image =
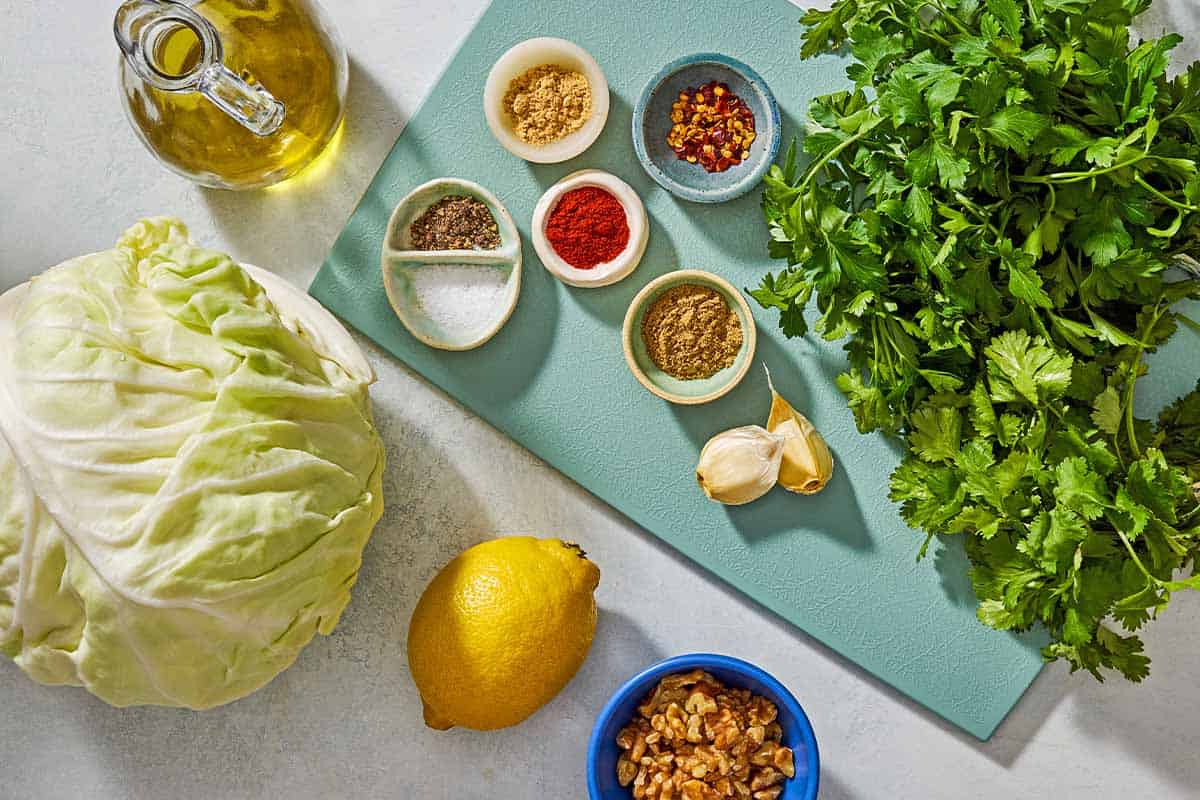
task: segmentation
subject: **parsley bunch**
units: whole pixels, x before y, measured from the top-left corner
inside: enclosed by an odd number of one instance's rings
[[[1182,578],[1200,550],[1200,386],[1152,422],[1134,415],[1135,383],[1146,371],[1145,358],[1184,325],[1198,327],[1178,310],[1181,299],[1200,298],[1200,284],[1183,273],[1200,247],[1200,64],[1171,81],[1165,73],[1178,35],[1132,44],[1128,26],[1151,0],[838,0],[831,10],[807,12],[802,57],[850,46],[852,90],[819,97],[811,104],[803,169],[794,146],[767,178],[763,206],[771,231],[770,253],[790,265],[751,293],[764,306],[777,309],[786,335],[806,334],[805,308],[815,299],[822,335],[847,339],[850,370],[838,379],[861,430],[903,434],[909,449],[890,486],[906,520],[933,535],[965,535],[980,619],[994,628],[1020,630],[1042,623],[1053,639],[1043,654],[1101,678],[1108,668],[1140,681],[1149,671],[1137,630],[1183,588],[1200,588],[1200,576]]]

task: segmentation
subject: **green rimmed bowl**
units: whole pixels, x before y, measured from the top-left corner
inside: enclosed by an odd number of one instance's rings
[[[714,274],[699,270],[679,270],[659,277],[643,288],[633,300],[625,317],[622,334],[625,359],[633,375],[645,388],[662,399],[681,405],[698,405],[713,401],[728,393],[742,381],[753,362],[757,340],[755,322],[748,304],[737,289],[726,280]],[[715,289],[738,315],[742,326],[743,345],[731,366],[706,379],[681,380],[662,371],[650,357],[641,334],[642,323],[649,308],[662,293],[680,284],[693,284]]]
[[[496,335],[512,316],[519,299],[522,277],[522,246],[519,232],[508,210],[491,192],[474,182],[453,178],[443,178],[431,181],[414,189],[396,207],[389,222],[382,250],[383,282],[389,302],[398,319],[412,335],[427,346],[448,351],[464,351],[480,347]],[[452,329],[440,324],[423,311],[412,287],[416,271],[440,264],[466,265],[479,269],[501,271],[506,289],[503,301],[485,315],[480,325],[467,329]],[[462,195],[478,199],[488,207],[498,226],[501,242],[496,250],[462,250],[422,251],[412,249],[410,226],[421,214],[447,195]]]

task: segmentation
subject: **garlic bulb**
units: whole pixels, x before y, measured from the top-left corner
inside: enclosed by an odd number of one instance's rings
[[[778,481],[788,491],[808,495],[816,494],[824,489],[831,477],[834,467],[834,460],[825,440],[806,417],[798,412],[775,390],[768,371],[768,382],[773,398],[767,429],[772,434],[784,437],[784,450]]]
[[[759,426],[746,426],[726,431],[713,437],[702,450],[696,472],[699,484],[710,499],[729,505],[740,505],[752,502],[766,494],[777,482],[784,453],[785,438],[771,433]]]

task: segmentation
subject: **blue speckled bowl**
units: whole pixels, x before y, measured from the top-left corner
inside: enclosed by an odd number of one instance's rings
[[[639,161],[652,178],[671,193],[685,200],[701,203],[725,202],[745,194],[756,187],[777,157],[781,139],[781,124],[779,108],[772,92],[758,73],[740,61],[718,53],[701,53],[680,58],[664,67],[645,87],[635,107],[633,117],[633,142]],[[748,160],[722,173],[709,173],[702,166],[679,159],[665,141],[672,127],[671,116],[672,106],[681,91],[697,87],[714,80],[724,82],[744,101],[754,114],[757,136],[751,146]]]
[[[630,789],[620,787],[617,781],[616,766],[620,753],[615,741],[620,730],[632,720],[642,699],[666,676],[690,671],[697,668],[703,669],[728,686],[747,689],[772,701],[779,710],[778,720],[783,732],[782,743],[794,751],[795,777],[786,781],[780,800],[816,800],[819,782],[819,755],[814,732],[804,711],[793,695],[773,677],[761,669],[745,661],[727,656],[710,654],[689,654],[668,659],[651,666],[621,686],[603,709],[593,729],[587,756],[587,777],[590,800],[632,800]]]

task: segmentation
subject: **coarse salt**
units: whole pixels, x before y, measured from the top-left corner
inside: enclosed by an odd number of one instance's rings
[[[434,322],[445,330],[462,333],[468,336],[484,335],[507,309],[509,273],[494,267],[463,264],[435,264],[413,270],[410,275],[414,296],[420,309]]]

